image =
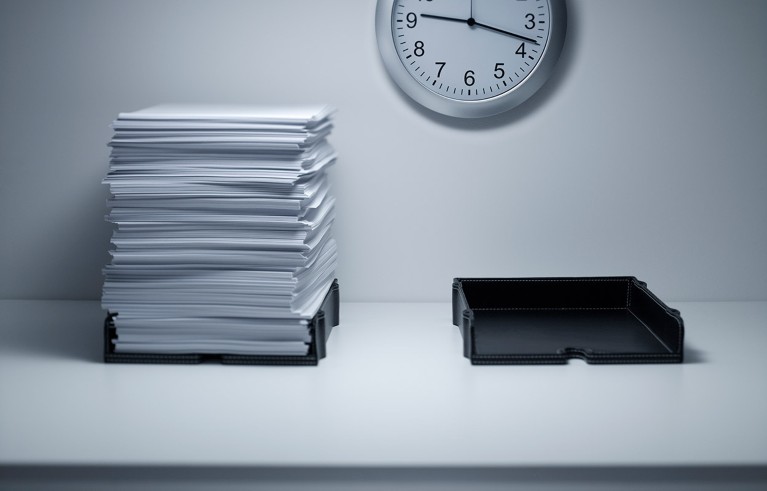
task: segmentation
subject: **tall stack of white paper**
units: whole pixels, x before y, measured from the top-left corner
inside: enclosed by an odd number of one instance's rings
[[[334,205],[325,171],[335,160],[335,152],[325,139],[331,129],[332,109],[326,106],[293,108],[182,106],[165,105],[119,115],[114,124],[109,173],[105,180],[111,191],[109,221],[117,225],[112,238],[112,262],[105,267],[102,306],[116,315],[116,352],[305,355],[310,339],[307,324],[316,313],[334,279],[336,247],[331,228],[334,218]]]

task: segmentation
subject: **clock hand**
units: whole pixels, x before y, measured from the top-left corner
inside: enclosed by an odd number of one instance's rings
[[[468,21],[469,25],[475,25],[482,28],[496,32],[504,34],[538,45],[539,43],[534,39],[517,34],[494,27],[482,23],[476,22],[473,18]]]
[[[441,16],[429,14],[423,14],[422,12],[421,17],[426,18],[431,18],[444,20],[453,21],[464,23],[468,23],[469,19],[456,18],[450,17]]]
[[[428,14],[420,14],[422,18],[430,18],[457,22],[466,23],[470,26],[475,26],[503,34],[523,40],[538,45],[540,44],[534,39],[517,34],[494,27],[482,23],[476,22],[473,17],[466,19]]]

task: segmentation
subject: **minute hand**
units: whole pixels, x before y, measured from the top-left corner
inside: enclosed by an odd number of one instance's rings
[[[517,34],[494,27],[481,23],[475,21],[468,24],[475,25],[479,27],[510,36],[532,43],[539,46],[539,42],[534,39]]]
[[[422,12],[421,17],[426,18],[440,19],[442,20],[453,21],[463,23],[468,23],[470,19],[460,18],[448,17],[444,16],[429,14],[423,14]]]

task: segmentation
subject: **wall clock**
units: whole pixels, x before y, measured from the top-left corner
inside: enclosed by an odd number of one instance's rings
[[[378,0],[376,15],[376,33],[380,52],[385,66],[395,83],[412,99],[431,110],[454,117],[473,118],[494,115],[515,107],[533,95],[550,76],[562,50],[567,25],[565,0]]]

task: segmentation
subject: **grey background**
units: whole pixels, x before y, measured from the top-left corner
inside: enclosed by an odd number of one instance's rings
[[[109,124],[116,114],[163,102],[284,103],[329,102],[339,108],[332,140],[341,157],[332,174],[338,199],[339,276],[344,301],[448,301],[453,276],[636,275],[667,300],[767,299],[767,29],[767,2],[756,0],[569,0],[570,28],[563,56],[552,80],[532,99],[512,113],[482,121],[462,122],[436,116],[411,104],[389,80],[379,60],[373,26],[374,0],[74,1],[0,1],[0,298],[99,299],[102,267],[106,262],[111,227],[103,221],[107,191],[101,182],[107,168]]]

